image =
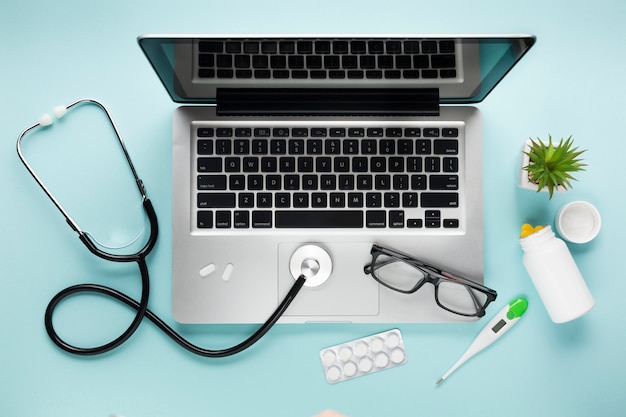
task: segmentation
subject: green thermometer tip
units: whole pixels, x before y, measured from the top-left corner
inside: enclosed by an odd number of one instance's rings
[[[521,317],[526,311],[528,306],[528,302],[524,297],[519,297],[512,301],[509,305],[509,310],[506,317],[510,320]]]

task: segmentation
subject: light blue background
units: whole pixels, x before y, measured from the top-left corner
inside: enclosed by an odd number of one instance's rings
[[[538,1],[306,1],[37,1],[21,0],[0,4],[0,199],[0,416],[107,416],[116,412],[126,417],[195,416],[311,416],[325,408],[334,408],[352,417],[429,415],[448,416],[468,415],[559,416],[623,415],[626,404],[626,321],[623,237],[626,232],[623,159],[626,149],[623,125],[626,114],[625,66],[626,4],[622,0],[586,2]],[[171,118],[174,107],[138,47],[135,38],[144,33],[222,33],[531,33],[538,37],[537,45],[480,106],[484,118],[486,283],[500,293],[489,317],[515,296],[526,295],[531,303],[527,315],[507,336],[462,367],[440,387],[434,382],[454,363],[485,323],[400,326],[410,359],[405,366],[335,385],[325,383],[317,354],[321,348],[395,327],[391,325],[279,325],[253,349],[231,358],[217,360],[198,358],[179,348],[146,322],[128,343],[114,352],[95,358],[77,358],[60,351],[47,339],[42,318],[49,299],[60,289],[80,282],[102,282],[137,296],[139,289],[135,268],[105,264],[88,253],[22,167],[14,150],[18,133],[55,105],[88,96],[100,99],[111,109],[160,218],[160,242],[148,260],[152,275],[151,309],[173,324],[170,308]],[[517,236],[522,222],[551,223],[558,206],[577,199],[589,200],[599,208],[604,223],[600,236],[591,244],[570,247],[596,301],[596,307],[583,318],[563,325],[552,324],[523,268]],[[557,137],[573,135],[580,146],[589,149],[585,159],[589,165],[572,191],[552,198],[515,188],[515,173],[522,144],[527,137],[545,136],[549,133]],[[127,324],[132,314],[108,300],[90,296],[66,302],[58,311],[58,327],[79,344],[104,342]],[[241,340],[253,329],[248,326],[202,326],[198,329],[175,326],[195,342],[208,347],[222,347]],[[115,198],[115,192],[91,193],[76,189],[77,196]]]

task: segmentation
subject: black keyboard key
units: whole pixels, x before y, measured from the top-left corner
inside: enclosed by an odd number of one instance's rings
[[[439,41],[439,49],[440,53],[445,54],[450,54],[455,52],[455,44],[454,40],[441,40],[443,41]]]
[[[431,175],[429,179],[430,181],[430,190],[458,190],[458,175]]]
[[[293,128],[292,131],[292,136],[297,137],[307,137],[309,133],[309,129],[307,128]]]
[[[382,137],[384,133],[383,128],[368,128],[367,131],[367,136],[370,137]]]
[[[200,155],[209,155],[213,154],[213,142],[210,140],[199,140],[197,143],[197,153]]]
[[[252,142],[252,153],[255,154],[259,154],[263,155],[268,153],[268,140],[266,139],[254,139]],[[258,137],[259,135],[254,134]]]
[[[315,44],[315,52],[318,54],[329,54],[331,50],[331,46],[330,41],[325,41],[318,40]]]
[[[285,54],[291,54],[295,53],[295,42],[291,41],[281,41],[279,44],[279,49],[280,53]]]
[[[459,207],[459,197],[458,193],[432,192],[426,192],[421,194],[421,207],[427,208],[450,207]]]
[[[333,41],[333,52],[336,54],[344,54],[348,53],[349,49],[349,45],[347,41]]]
[[[197,131],[197,136],[200,137],[213,137],[214,133],[214,129],[212,128],[198,128]]]
[[[327,194],[325,193],[312,193],[311,198],[311,206],[314,208],[326,208],[328,203],[327,202]]]
[[[404,211],[400,210],[391,210],[389,213],[389,227],[394,228],[403,228],[405,225],[405,218]]]
[[[233,129],[231,128],[217,128],[216,131],[216,136],[219,137],[231,137],[233,134]]]
[[[252,211],[252,228],[272,228],[272,211]]]
[[[238,197],[238,204],[239,208],[253,208],[254,206],[254,194],[252,193],[240,193]]]
[[[444,55],[433,55],[431,59],[431,66],[434,68],[454,68],[456,64],[455,55],[449,54]]]
[[[401,41],[396,41],[390,40],[386,42],[386,49],[388,54],[397,54],[402,53],[402,45]]]
[[[275,196],[275,207],[280,208],[289,208],[291,203],[291,194],[289,193],[277,193]]]
[[[457,75],[456,70],[452,69],[441,69],[439,73],[440,77],[443,78],[456,78]]]
[[[346,129],[344,128],[331,128],[330,131],[330,136],[333,137],[344,137],[346,134]]]
[[[386,211],[367,211],[366,216],[366,227],[371,228],[385,228],[387,224],[386,221]]]
[[[210,211],[198,211],[197,216],[197,227],[200,228],[212,228],[213,226],[213,213]]]
[[[259,44],[258,42],[250,41],[246,41],[243,45],[243,52],[249,54],[257,54],[259,51]]]
[[[426,54],[430,54],[437,53],[438,50],[437,45],[437,41],[431,40],[427,40],[422,42],[422,52]]]
[[[199,193],[198,195],[197,204],[198,208],[235,208],[235,193]]]
[[[300,54],[311,54],[313,51],[313,42],[311,41],[306,41],[302,40],[304,41],[298,41],[297,44],[297,52]]]
[[[458,172],[458,158],[454,157],[444,157],[442,163],[443,167],[442,168],[443,172],[450,172],[448,173]]]
[[[349,128],[348,131],[348,136],[351,137],[364,137],[365,131],[364,133],[364,128]]]
[[[252,131],[251,128],[236,128],[235,131],[235,136],[238,137],[249,137],[252,135]]]
[[[269,60],[268,56],[262,55],[254,55],[252,59],[252,64],[253,68],[258,69],[263,69],[268,68],[269,64]]]
[[[215,227],[218,228],[231,228],[231,215],[230,211],[217,211],[215,214]]]
[[[222,158],[217,158],[203,157],[198,159],[197,164],[197,168],[198,172],[222,172]]]
[[[381,54],[385,52],[384,44],[383,41],[372,40],[368,42],[369,52],[371,54]]]
[[[234,154],[239,155],[246,155],[250,153],[250,141],[247,139],[236,139],[233,144],[234,150]]]
[[[287,141],[283,139],[272,139],[270,142],[270,154],[275,155],[282,155],[286,154],[287,150]],[[284,129],[284,130],[288,132],[288,129]]]
[[[429,173],[440,172],[441,170],[441,161],[439,157],[426,157],[424,160],[424,168],[425,172],[431,172]]]
[[[302,69],[305,67],[304,64],[304,57],[299,55],[295,55],[293,56],[289,56],[288,59],[288,67],[291,69]]]
[[[366,42],[364,41],[354,40],[350,42],[351,50],[352,54],[363,54],[367,52]]]
[[[227,179],[226,175],[199,175],[197,178],[197,190],[226,190]]]
[[[335,70],[340,68],[340,59],[338,56],[330,55],[329,55],[324,57],[324,68],[326,69],[330,69]]]
[[[442,136],[445,137],[458,137],[459,132],[458,129],[459,128],[443,128],[442,131]]]
[[[265,41],[261,43],[261,49],[262,53],[267,54],[273,54],[277,53],[278,48],[277,46],[277,42],[273,41]]]
[[[394,61],[393,56],[383,55],[385,56],[379,56],[378,59],[378,68],[385,69],[390,69],[394,67]]]
[[[271,76],[271,72],[268,70],[255,70],[254,73],[255,78],[264,79],[270,78]]]
[[[234,60],[234,64],[235,68],[241,69],[245,69],[250,68],[250,56],[248,55],[236,55]]]
[[[234,212],[233,224],[234,228],[249,228],[250,224],[250,211],[245,211],[239,210]]]
[[[412,175],[411,178],[411,189],[414,190],[426,190],[427,186],[427,176],[425,175]]]
[[[420,50],[419,41],[416,41],[408,40],[404,42],[404,52],[407,54],[414,54],[419,53]]]
[[[223,52],[223,43],[219,41],[204,41],[199,43],[199,50],[200,52],[211,53],[219,53]]]
[[[447,139],[443,140],[434,140],[434,154],[454,155],[458,154],[459,150],[459,145],[457,140],[453,139]]]
[[[444,219],[443,222],[443,227],[446,228],[458,228],[459,226],[459,220],[457,219]]]
[[[327,128],[316,128],[314,127],[313,129],[312,127],[310,132],[312,137],[326,137],[327,135]]]
[[[424,128],[423,131],[423,136],[426,137],[439,137],[440,135],[440,129],[438,128]]]
[[[366,77],[369,79],[382,79],[383,77],[383,72],[379,70],[370,70],[366,71]]]
[[[278,228],[363,228],[363,211],[343,211],[332,210],[300,211],[294,210],[286,211],[278,210],[275,214],[275,226]]]

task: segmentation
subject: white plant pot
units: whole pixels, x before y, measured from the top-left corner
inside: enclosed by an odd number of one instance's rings
[[[528,172],[522,168],[529,164],[530,157],[524,152],[529,152],[531,144],[531,140],[530,139],[525,142],[521,154],[521,163],[519,168],[518,177],[518,186],[521,188],[526,189],[537,192],[537,185],[529,180],[528,176]],[[558,186],[553,191],[557,193],[568,191],[562,187]],[[539,191],[544,192],[548,192],[548,187],[544,187]]]

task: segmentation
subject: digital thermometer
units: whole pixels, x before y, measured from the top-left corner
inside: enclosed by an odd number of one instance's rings
[[[442,382],[461,365],[473,356],[491,344],[510,329],[519,319],[523,315],[527,309],[528,303],[526,299],[521,297],[515,299],[502,309],[483,329],[478,335],[470,346],[457,362],[437,381],[437,385]]]

